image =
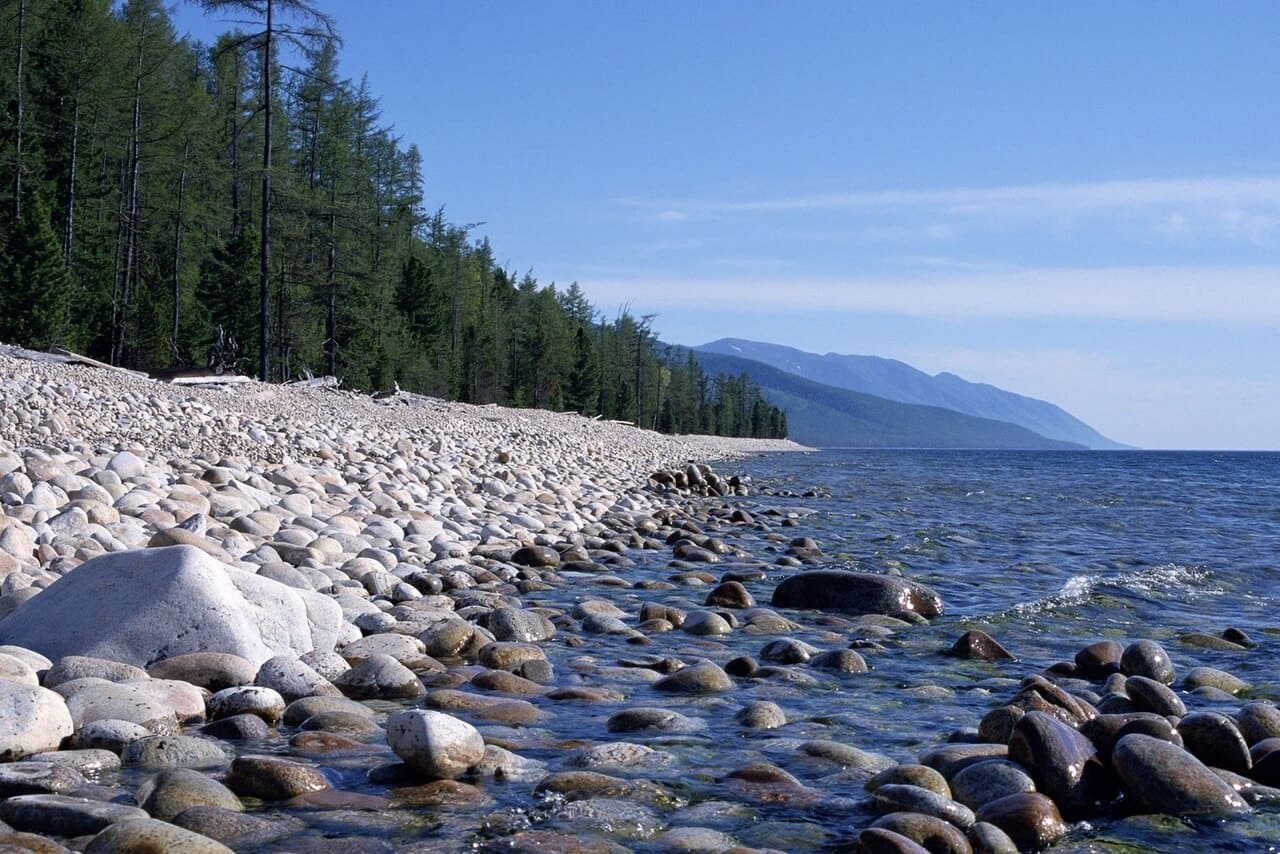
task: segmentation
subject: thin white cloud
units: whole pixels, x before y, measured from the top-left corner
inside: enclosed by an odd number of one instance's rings
[[[1280,266],[1256,267],[1116,267],[1092,269],[1036,269],[912,277],[871,276],[842,278],[790,277],[758,275],[751,277],[665,277],[582,280],[593,300],[607,305],[625,298],[658,310],[724,310],[774,312],[852,312],[962,320],[983,318],[1166,321],[1251,325],[1280,325]]]
[[[650,201],[635,198],[620,200],[623,205],[655,211],[661,219],[682,221],[696,217],[730,214],[756,214],[842,210],[853,211],[919,210],[924,209],[964,215],[1028,212],[1065,214],[1159,207],[1280,208],[1280,177],[1262,176],[1258,177],[1214,177],[1179,179],[1150,179],[926,189],[887,189],[783,196],[751,199],[698,199]]]

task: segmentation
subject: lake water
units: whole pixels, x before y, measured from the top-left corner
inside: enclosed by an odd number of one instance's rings
[[[779,498],[777,506],[813,509],[797,530],[818,540],[834,566],[901,574],[937,589],[948,606],[947,614],[905,634],[884,653],[868,657],[875,671],[838,701],[842,711],[875,716],[875,725],[848,734],[850,743],[906,760],[910,753],[939,742],[953,728],[976,725],[983,714],[1013,696],[1000,678],[1018,678],[1072,657],[1077,649],[1097,639],[1155,639],[1167,647],[1180,673],[1199,664],[1225,669],[1253,684],[1249,697],[1280,699],[1276,654],[1280,641],[1280,454],[1250,453],[828,451],[807,455],[774,455],[747,465],[758,486],[819,496]],[[1108,843],[1158,849],[1278,850],[1280,822],[1266,814],[1241,822],[1194,826],[1154,818],[1095,823],[1072,834],[1082,851]],[[955,662],[935,654],[970,627],[987,629],[1020,659],[1015,663]],[[1176,636],[1192,631],[1218,635],[1229,626],[1244,630],[1259,646],[1248,652],[1207,651],[1181,643]],[[1187,706],[1230,712],[1235,704],[1204,704],[1190,700]]]

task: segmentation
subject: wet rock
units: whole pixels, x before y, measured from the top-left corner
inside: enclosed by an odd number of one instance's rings
[[[236,741],[252,741],[266,739],[271,733],[271,728],[262,718],[254,714],[242,713],[218,719],[200,728],[200,733],[211,738]]]
[[[226,786],[233,792],[243,797],[251,797],[266,801],[285,801],[307,793],[330,788],[330,782],[319,769],[312,766],[275,756],[255,755],[239,756],[233,761],[225,779]]]
[[[720,831],[709,828],[697,827],[677,827],[666,831],[657,838],[656,842],[663,850],[697,852],[726,851],[738,847],[737,841],[732,837]]]
[[[1007,705],[992,710],[982,717],[978,727],[978,739],[982,742],[993,744],[1006,744],[1012,735],[1014,726],[1026,713],[1026,709],[1019,706]]]
[[[286,704],[285,699],[274,689],[256,686],[244,686],[224,689],[211,696],[206,703],[207,715],[211,721],[242,714],[251,714],[260,718],[269,725],[274,725],[281,720]]]
[[[303,661],[293,656],[275,656],[262,664],[252,681],[254,685],[274,691],[279,694],[286,703],[310,696],[341,696],[341,692],[325,677]]]
[[[717,665],[708,662],[680,669],[653,684],[655,690],[677,693],[694,694],[718,693],[731,690],[734,686],[733,681],[725,671]]]
[[[783,580],[775,590],[771,601],[774,606],[867,614],[893,614],[899,612],[913,612],[928,619],[943,614],[943,603],[938,594],[926,587],[897,577],[841,570],[816,570],[799,573]]]
[[[949,650],[949,654],[955,657],[967,659],[989,660],[1009,660],[1015,658],[1010,652],[986,632],[979,630],[971,630],[966,632],[957,639]]]
[[[214,768],[227,765],[230,757],[218,742],[208,738],[176,735],[172,736],[152,736],[133,742],[126,747],[121,756],[124,766],[147,769],[190,768]]]
[[[502,607],[490,613],[487,626],[497,641],[534,642],[549,640],[555,636],[556,628],[546,616],[530,610]]]
[[[785,725],[787,721],[786,714],[779,705],[771,701],[755,701],[740,709],[735,714],[735,720],[743,726],[749,729],[774,729]]]
[[[1183,678],[1182,685],[1184,690],[1191,691],[1205,687],[1215,688],[1229,695],[1236,695],[1250,688],[1249,684],[1230,673],[1210,667],[1195,667],[1188,671]]]
[[[478,663],[488,668],[508,670],[516,668],[533,661],[546,661],[546,653],[535,644],[507,642],[494,642],[487,644],[480,649],[478,655]],[[526,678],[534,678],[525,673]]]
[[[0,819],[19,831],[60,836],[83,836],[95,834],[115,822],[129,818],[144,819],[149,818],[145,810],[135,807],[62,795],[38,794],[9,798],[0,804]]]
[[[454,780],[437,780],[425,784],[399,787],[392,792],[392,802],[395,806],[426,807],[472,808],[477,805],[489,804],[491,800],[484,790],[472,785]]]
[[[29,794],[64,794],[86,785],[87,781],[82,773],[72,768],[57,764],[39,761],[20,761],[11,763],[0,764],[0,799]]]
[[[780,638],[766,644],[759,653],[761,660],[782,664],[795,664],[808,662],[819,650],[806,642],[793,638]]]
[[[359,700],[413,699],[424,695],[426,691],[420,679],[410,670],[394,658],[384,654],[376,654],[365,659],[336,678],[333,684],[348,698]]]
[[[300,830],[303,824],[295,818],[279,816],[267,817],[247,814],[214,806],[198,805],[185,810],[173,819],[173,824],[219,841],[226,845],[243,850],[267,845]]]
[[[1003,760],[989,760],[968,766],[956,773],[950,781],[952,794],[955,800],[975,810],[994,800],[1014,794],[1036,791],[1035,782],[1022,766],[1015,762]]]
[[[1150,712],[1130,712],[1114,714],[1103,714],[1083,723],[1080,727],[1080,732],[1092,742],[1097,749],[1100,756],[1109,761],[1114,746],[1121,736],[1130,732],[1138,732],[1171,741],[1178,739],[1172,724],[1165,718]]]
[[[127,721],[104,719],[91,722],[76,730],[67,741],[68,746],[75,749],[106,749],[118,755],[132,742],[151,736],[152,732],[142,725]]]
[[[1128,676],[1142,676],[1167,685],[1172,684],[1175,674],[1173,665],[1166,651],[1158,643],[1148,640],[1139,640],[1126,647],[1121,657],[1120,666],[1121,672]]]
[[[1236,713],[1236,721],[1241,734],[1251,746],[1264,739],[1280,736],[1280,710],[1271,701],[1252,701],[1244,704]]]
[[[930,849],[903,835],[886,828],[874,827],[862,829],[857,838],[859,854],[929,854]]]
[[[58,749],[63,739],[71,735],[75,728],[72,716],[62,697],[48,689],[26,685],[16,681],[0,679],[0,761],[11,761],[32,754]]]
[[[1009,752],[1005,744],[950,744],[929,750],[920,756],[920,763],[936,770],[949,780],[965,766],[992,759],[1007,759]]]
[[[243,807],[238,799],[228,788],[205,774],[189,769],[175,769],[162,772],[143,783],[135,795],[138,804],[154,818],[168,822],[188,808],[199,805],[212,806],[234,811],[242,811]]]
[[[979,823],[989,823],[1000,829],[1012,840],[1019,850],[1039,850],[1049,847],[1064,836],[1067,828],[1053,800],[1041,793],[1016,793],[991,801],[981,807],[976,814]]]
[[[693,611],[687,615],[680,627],[685,633],[700,636],[716,636],[732,634],[732,626],[724,616],[711,611]]]
[[[393,714],[387,721],[387,743],[404,762],[429,779],[450,779],[458,777],[484,759],[485,745],[478,731],[468,723],[441,712],[418,710],[410,710]]]
[[[95,836],[85,849],[86,854],[134,854],[151,851],[180,851],[186,854],[231,854],[232,849],[212,839],[161,820],[149,819],[127,819],[115,823]]]
[[[1008,835],[998,827],[988,822],[977,822],[967,830],[967,836],[976,854],[1017,854],[1019,848]]]
[[[561,561],[560,554],[553,549],[543,546],[523,546],[512,555],[511,561],[521,566],[536,567],[554,567],[559,565]]]
[[[701,729],[704,725],[700,720],[688,717],[669,709],[646,707],[629,708],[616,713],[608,718],[606,726],[609,732],[636,732],[648,730],[687,732]]]
[[[822,652],[810,658],[809,664],[816,669],[839,673],[853,674],[866,673],[869,669],[865,659],[858,653],[850,649],[839,649]]]
[[[907,784],[887,783],[872,791],[871,808],[878,813],[907,812],[919,813],[939,818],[963,830],[972,826],[976,820],[970,808],[951,799],[922,787]]]
[[[1234,721],[1219,712],[1195,712],[1182,718],[1176,726],[1187,750],[1204,764],[1246,775],[1252,766],[1249,748]]]
[[[934,769],[924,765],[907,763],[892,766],[876,774],[865,783],[866,791],[873,792],[882,785],[895,784],[904,784],[920,787],[936,793],[948,799],[952,798],[952,791],[946,779]]]
[[[1137,710],[1151,712],[1158,715],[1180,717],[1186,714],[1185,704],[1167,685],[1152,679],[1137,675],[1128,677],[1126,684],[1126,691]]]
[[[1113,764],[1126,794],[1148,811],[1185,817],[1202,816],[1225,816],[1249,811],[1249,806],[1230,786],[1187,751],[1162,740],[1134,733],[1120,739],[1113,752]]]
[[[838,764],[841,768],[863,772],[873,775],[896,765],[893,760],[880,754],[862,750],[853,746],[829,740],[812,740],[803,742],[796,747],[799,753]]]
[[[879,818],[870,826],[891,831],[907,838],[927,849],[932,854],[971,854],[971,847],[964,834],[952,824],[933,816],[912,812],[893,812]]]
[[[707,607],[721,607],[737,609],[755,608],[755,600],[740,581],[725,581],[712,590],[708,595],[704,603]]]
[[[1067,816],[1085,816],[1093,813],[1098,805],[1110,802],[1115,790],[1115,784],[1109,771],[1102,762],[1093,743],[1079,732],[1050,715],[1038,712],[1028,712],[1015,726],[1008,747],[1008,758],[1024,767],[1035,782],[1037,790],[1052,798]]]
[[[1116,640],[1102,640],[1084,647],[1075,654],[1074,660],[1079,676],[1088,679],[1102,679],[1113,673],[1119,672],[1124,649]]]

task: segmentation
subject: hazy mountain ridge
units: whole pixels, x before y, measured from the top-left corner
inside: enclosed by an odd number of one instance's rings
[[[800,443],[820,447],[837,447],[1046,450],[1084,450],[1081,444],[1048,439],[1024,427],[992,419],[980,418],[941,407],[905,403],[820,383],[755,360],[697,349],[695,355],[702,368],[709,373],[747,374],[770,403],[786,410],[790,438]]]
[[[1012,392],[988,384],[970,382],[954,374],[945,372],[932,376],[898,360],[872,356],[846,355],[831,353],[820,355],[781,345],[733,338],[723,338],[695,348],[700,353],[715,353],[753,360],[818,383],[903,403],[940,407],[967,415],[1015,424],[1044,437],[1097,449],[1119,449],[1127,447],[1104,436],[1084,422],[1052,403]]]

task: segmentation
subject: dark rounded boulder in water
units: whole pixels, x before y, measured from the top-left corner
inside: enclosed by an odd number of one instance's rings
[[[944,606],[939,595],[928,587],[893,576],[842,570],[815,570],[798,573],[783,580],[775,589],[772,598],[773,606],[782,607],[873,614],[915,613],[928,619],[943,614]]]

